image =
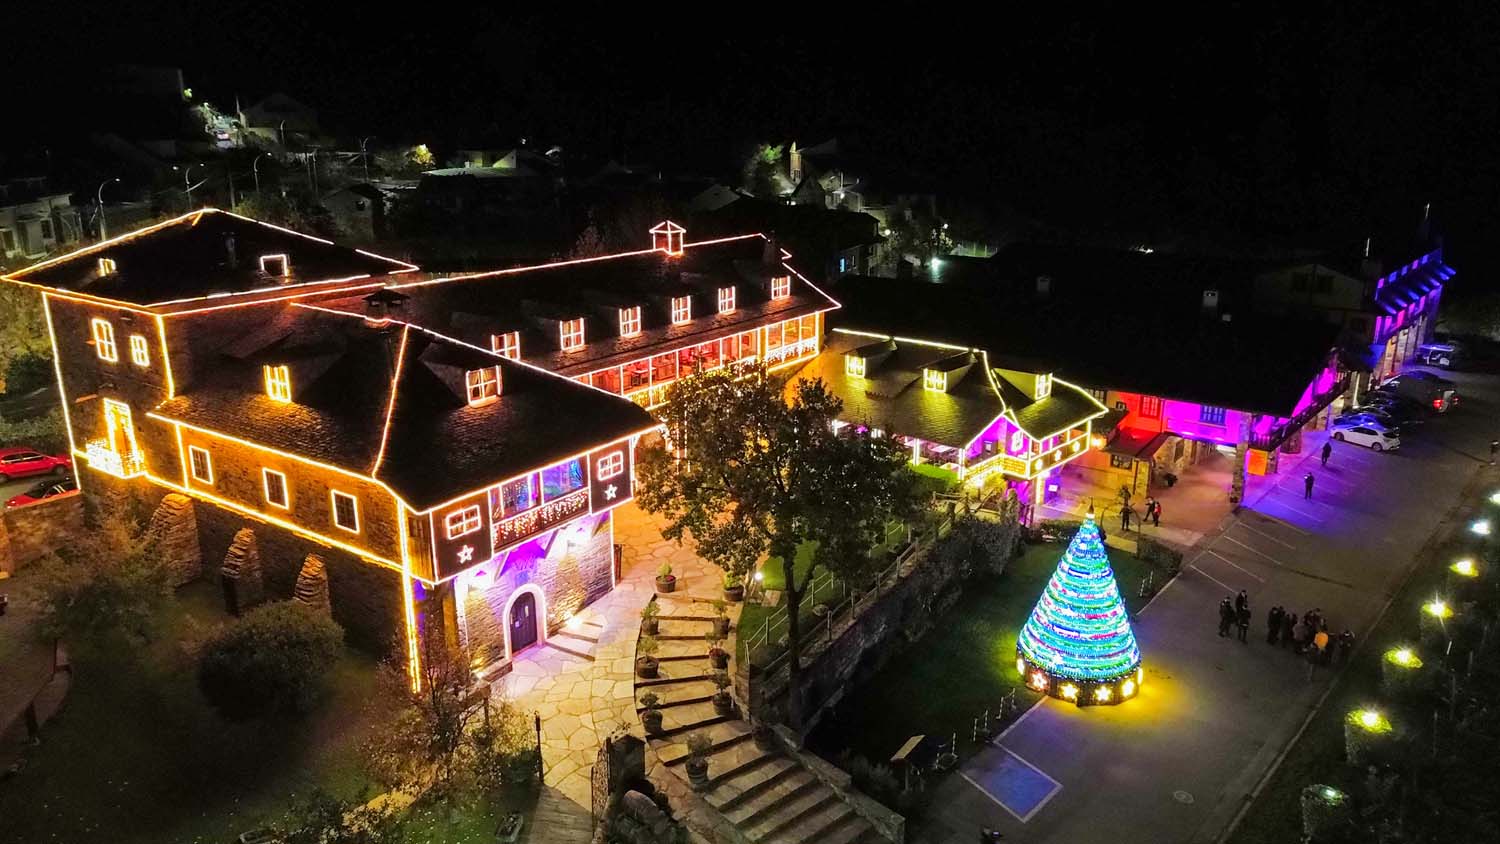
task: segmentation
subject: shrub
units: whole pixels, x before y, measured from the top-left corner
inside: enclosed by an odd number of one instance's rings
[[[5,373],[5,394],[14,396],[26,394],[52,383],[55,376],[51,356],[38,352],[28,352],[11,359]]]
[[[0,442],[8,444],[21,444],[53,454],[66,452],[69,445],[65,426],[60,408],[56,407],[42,415],[22,420],[8,420],[0,417]]]
[[[1182,553],[1156,540],[1146,537],[1141,537],[1138,541],[1138,557],[1163,576],[1164,580],[1176,575],[1182,567],[1183,557]]]
[[[305,713],[322,693],[324,674],[338,656],[342,640],[342,629],[330,619],[313,609],[289,600],[257,607],[212,635],[199,657],[198,685],[208,702],[225,718],[243,721],[270,713]]]

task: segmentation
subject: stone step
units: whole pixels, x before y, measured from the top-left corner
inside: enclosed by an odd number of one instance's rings
[[[783,832],[790,830],[804,822],[827,811],[831,805],[843,810],[848,810],[836,793],[820,782],[819,788],[811,791],[806,795],[783,805],[781,809],[768,815],[747,831],[754,840],[767,843]]]
[[[693,660],[707,660],[707,648],[690,645],[682,648],[682,643],[673,643],[684,651],[680,653],[663,654],[660,650],[656,655],[658,662],[668,661],[679,662]],[[668,650],[665,646],[662,650]]]
[[[744,830],[761,823],[790,805],[825,787],[814,775],[799,765],[794,772],[780,778],[774,783],[725,813],[726,817],[738,827]]]
[[[772,844],[852,844],[857,841],[867,832],[873,832],[873,827],[839,798],[818,814],[804,819],[794,827],[783,831],[772,839]]]
[[[663,709],[663,726],[669,730],[701,724],[722,722],[726,716],[718,712],[710,702],[701,702]],[[733,717],[733,713],[729,713],[729,717]]]
[[[653,739],[662,740],[685,739],[687,735],[716,725],[736,719],[734,714],[721,715],[717,714],[702,718],[695,718],[674,722],[669,714],[672,710],[668,710],[664,713],[663,730],[652,735]]]
[[[592,645],[597,645],[599,641],[597,637],[588,635],[585,631],[577,631],[564,628],[551,635],[553,639],[564,637],[568,639]]]
[[[578,658],[591,662],[595,662],[595,657],[591,654],[575,648],[562,645],[557,643],[555,638],[549,638],[545,643],[547,647],[554,649]]]
[[[707,672],[706,661],[695,674],[693,670],[685,670],[680,675],[672,676],[667,673],[667,669],[670,663],[664,663],[659,668],[659,676],[653,679],[636,678],[635,683],[638,693],[641,688],[662,686],[710,680],[712,675]],[[657,694],[663,694],[659,690]]]
[[[712,622],[716,617],[712,615],[672,614],[670,615],[659,615],[658,618],[663,621],[667,620],[685,622]]]
[[[744,752],[744,760],[711,778],[709,785],[703,792],[709,803],[722,812],[741,804],[761,790],[767,789],[777,781],[799,767],[795,761],[777,753],[763,751],[752,742],[739,744],[728,750],[722,757]]]
[[[677,736],[664,739],[652,737],[659,758],[668,766],[676,766],[685,762],[688,756],[685,738],[693,732],[702,732],[710,738],[711,744],[709,753],[711,757],[750,739],[751,734],[747,723],[737,719],[729,719]],[[713,772],[713,761],[710,757],[710,776]]]
[[[657,688],[648,689],[659,697],[658,707],[665,708],[687,705],[693,703],[707,703],[717,690],[711,682],[703,681],[694,681]],[[646,690],[637,689],[637,701]]]
[[[876,844],[888,844],[868,820],[851,811],[851,816],[823,832],[818,844]]]

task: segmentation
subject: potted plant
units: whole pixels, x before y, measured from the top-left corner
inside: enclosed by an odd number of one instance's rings
[[[716,630],[711,630],[704,635],[710,646],[708,653],[712,666],[716,670],[722,670],[727,669],[730,654],[720,645],[724,637]]]
[[[659,645],[655,637],[648,635],[640,637],[637,646],[637,654],[635,665],[637,676],[647,679],[658,677],[659,662],[653,655],[659,650]]]
[[[727,636],[730,628],[730,620],[726,617],[727,603],[723,600],[719,599],[715,599],[710,603],[715,613],[714,628],[723,636]]]
[[[695,789],[700,789],[708,785],[708,755],[712,748],[712,742],[705,733],[695,733],[688,737],[686,744],[689,754],[686,766],[690,783]]]
[[[764,721],[757,719],[752,721],[752,740],[758,749],[768,752],[773,752],[779,749],[774,731],[770,725]]]
[[[726,671],[719,670],[714,672],[712,680],[717,690],[712,699],[715,710],[723,716],[734,712],[734,702],[731,694],[728,689],[732,682]]]
[[[655,581],[657,592],[663,594],[675,592],[676,577],[672,572],[672,566],[668,562],[663,562],[659,568]]]
[[[640,714],[640,718],[644,727],[649,734],[658,734],[662,732],[663,715],[659,706],[660,700],[659,696],[653,692],[648,691],[639,698],[643,708]]]
[[[643,633],[654,636],[659,634],[659,617],[660,609],[656,602],[652,600],[645,605],[641,610],[640,615],[642,622],[641,628]]]
[[[741,576],[734,572],[726,572],[723,577],[723,593],[725,601],[734,602],[742,602],[745,595],[745,588]]]

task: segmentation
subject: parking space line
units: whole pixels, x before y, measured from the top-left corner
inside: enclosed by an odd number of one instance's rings
[[[1275,557],[1259,550],[1228,535],[1223,535],[1221,538],[1240,546],[1254,553],[1267,559],[1279,567],[1283,566],[1282,561]]]
[[[958,772],[960,776],[1023,824],[1028,822],[1033,817],[1062,790],[1062,784],[1018,754],[1008,748],[996,746],[1001,750],[1052,784],[1051,790],[1023,816],[1018,814],[996,796],[962,770]]]
[[[1295,550],[1296,546],[1259,529],[1255,528],[1241,520],[1236,522],[1236,525],[1286,547]]]
[[[1256,514],[1273,522],[1297,532],[1304,536],[1312,536],[1310,532],[1290,522],[1273,515],[1260,510],[1251,510]]]
[[[1215,578],[1200,568],[1196,564],[1192,564],[1188,567],[1190,568],[1222,587],[1232,592],[1236,591],[1235,587],[1230,586]]]
[[[1264,583],[1265,579],[1235,563],[1223,555],[1216,552],[1211,549],[1207,549],[1205,553],[1209,554],[1237,569],[1259,582]]]
[[[1283,503],[1279,503],[1279,505],[1293,512],[1306,517],[1314,521],[1319,522],[1325,521],[1323,517],[1302,510],[1289,504]]]

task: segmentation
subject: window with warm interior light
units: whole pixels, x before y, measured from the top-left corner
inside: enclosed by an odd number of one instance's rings
[[[637,306],[618,309],[619,329],[620,337],[630,337],[640,333],[642,325],[642,308]]]
[[[1039,400],[1046,398],[1050,395],[1052,384],[1052,379],[1050,374],[1037,374],[1034,389],[1034,399]]]
[[[565,320],[560,323],[560,343],[562,351],[568,351],[582,348],[585,344],[584,319],[580,317],[575,319]]]
[[[117,265],[115,259],[104,257],[100,257],[97,262],[98,274],[102,277],[113,275],[117,269]]]
[[[733,313],[736,309],[736,288],[732,286],[728,287],[718,288],[717,295],[718,312],[721,314]]]
[[[472,406],[479,406],[488,404],[496,400],[499,394],[499,376],[497,367],[486,367],[476,370],[471,370],[466,373],[466,380],[468,404]]]
[[[211,457],[206,449],[196,446],[189,446],[189,457],[190,473],[195,480],[205,484],[212,485],[214,480]]]
[[[259,261],[260,271],[267,275],[285,277],[290,275],[290,263],[288,255],[282,254],[261,255]]]
[[[445,524],[447,538],[451,540],[479,530],[482,525],[482,519],[479,505],[473,505],[460,508],[446,515]]]
[[[287,481],[284,473],[267,468],[263,468],[263,486],[265,499],[269,504],[282,509],[289,509],[289,502]]]
[[[947,373],[943,371],[930,369],[924,369],[924,389],[930,391],[945,392],[947,384]]]
[[[150,358],[147,340],[143,335],[136,334],[130,336],[129,340],[131,359],[134,364],[139,367],[148,367],[150,364]]]
[[[1140,415],[1146,418],[1160,418],[1162,410],[1162,399],[1158,397],[1142,395],[1140,399]]]
[[[511,331],[506,333],[491,335],[491,342],[492,350],[504,357],[514,360],[520,359],[520,338],[519,331]]]
[[[671,320],[673,324],[685,324],[691,320],[691,298],[688,296],[674,297],[671,300]]]
[[[863,378],[866,372],[866,362],[864,358],[853,355],[845,355],[845,372],[847,376]]]
[[[290,402],[292,398],[290,383],[289,367],[285,365],[264,365],[263,370],[266,393],[272,399],[279,402]]]
[[[101,359],[110,362],[118,362],[118,349],[116,344],[114,330],[112,324],[104,319],[94,318],[91,322],[91,328],[97,356]]]
[[[781,277],[774,277],[771,281],[771,299],[782,299],[790,296],[790,276],[783,276]]]
[[[601,481],[610,479],[619,475],[623,472],[624,457],[623,452],[615,451],[596,460],[596,475],[595,480]]]
[[[358,508],[357,500],[355,496],[336,490],[330,490],[334,525],[344,530],[357,533],[359,531]]]

